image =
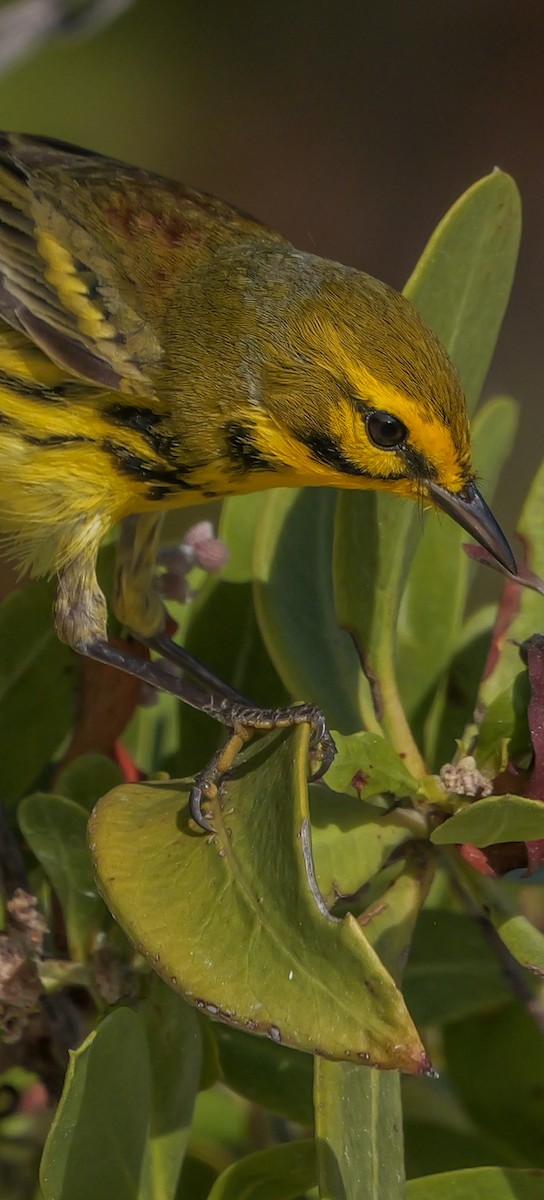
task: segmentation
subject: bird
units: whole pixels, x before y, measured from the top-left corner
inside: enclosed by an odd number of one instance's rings
[[[0,133],[0,531],[5,547],[23,572],[58,579],[54,616],[59,637],[80,653],[121,668],[211,714],[230,730],[229,741],[194,780],[189,809],[198,826],[211,828],[208,804],[251,731],[308,722],[325,771],[336,749],[320,709],[310,703],[260,710],[170,639],[155,567],[163,514],[202,501],[276,487],[305,486],[386,490],[443,510],[469,532],[505,570],[517,571],[511,548],[475,483],[471,460],[470,430],[460,378],[447,352],[407,299],[391,287],[358,270],[297,249],[283,236],[223,201],[148,171],[52,138]],[[112,607],[120,622],[147,646],[184,667],[182,678],[108,640],[106,601],[96,578],[97,553],[104,536],[120,525]]]

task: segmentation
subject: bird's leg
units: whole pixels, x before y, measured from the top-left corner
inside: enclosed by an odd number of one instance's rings
[[[189,811],[196,823],[204,829],[213,831],[209,813],[202,808],[205,802],[212,802],[220,796],[222,782],[233,766],[237,755],[256,730],[265,731],[308,723],[312,730],[311,749],[315,751],[320,746],[320,764],[311,776],[311,780],[315,781],[322,777],[332,762],[336,753],[336,746],[327,726],[323,713],[317,706],[308,704],[294,705],[270,709],[232,705],[228,711],[223,701],[224,713],[229,712],[229,723],[231,727],[231,735],[223,747],[218,750],[203,770],[196,775],[189,797]],[[207,708],[211,715],[218,716]]]
[[[81,654],[118,668],[155,687],[174,695],[192,707],[214,718],[231,731],[226,744],[196,777],[189,798],[190,813],[196,823],[206,830],[211,829],[209,814],[203,811],[202,804],[216,799],[224,774],[230,770],[239,751],[254,731],[264,731],[307,723],[312,727],[312,750],[320,749],[320,765],[313,778],[320,778],[332,761],[336,748],[321,711],[317,706],[305,704],[273,708],[260,708],[244,701],[238,702],[223,694],[223,683],[218,689],[208,685],[211,672],[207,673],[206,686],[185,678],[177,678],[163,668],[160,663],[143,660],[126,649],[108,643],[106,623],[107,617],[106,603],[97,581],[95,570],[95,555],[87,553],[73,560],[60,575],[55,611],[57,628],[60,638]],[[169,648],[160,637],[157,645],[161,650]],[[193,660],[195,676],[200,664]],[[176,647],[175,661],[180,662]]]
[[[162,657],[179,667],[186,673],[216,693],[234,702],[252,708],[252,702],[229,684],[222,680],[209,668],[198,660],[183,647],[174,642],[166,633],[159,633],[152,637],[137,638]]]

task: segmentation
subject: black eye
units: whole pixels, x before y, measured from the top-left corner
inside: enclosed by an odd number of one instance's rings
[[[407,436],[407,429],[403,422],[388,412],[382,411],[372,411],[366,418],[366,429],[371,440],[376,446],[385,449],[395,448],[404,442]]]

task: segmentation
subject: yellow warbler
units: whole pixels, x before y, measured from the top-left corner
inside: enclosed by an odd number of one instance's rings
[[[309,720],[327,766],[334,749],[320,712],[310,704],[273,711],[256,709],[170,641],[164,632],[165,611],[156,582],[155,556],[162,513],[203,499],[289,485],[384,489],[435,504],[451,515],[507,568],[516,570],[511,550],[472,479],[469,428],[460,382],[448,355],[411,305],[398,292],[356,270],[298,251],[278,234],[226,204],[151,173],[54,140],[7,133],[0,137],[0,334],[0,529],[21,566],[36,575],[59,575],[55,619],[59,636],[80,652],[121,667],[211,713],[234,731],[226,747],[196,780],[191,802],[192,815],[205,827],[201,805],[251,729]],[[106,604],[94,573],[99,542],[115,523],[122,522],[113,606],[119,619],[148,645],[181,662],[187,672],[182,680],[108,643]]]

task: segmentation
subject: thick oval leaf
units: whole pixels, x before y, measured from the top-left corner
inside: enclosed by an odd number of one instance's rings
[[[406,965],[412,939],[421,910],[434,878],[437,860],[436,855],[428,843],[410,844],[405,849],[402,870],[359,917],[359,921],[373,946],[387,965],[394,979],[399,983]]]
[[[471,412],[475,406],[488,371],[510,294],[517,258],[521,233],[521,209],[519,193],[513,178],[497,170],[476,183],[461,196],[438,225],[405,288],[405,293],[434,330],[456,363]]]
[[[500,913],[496,911],[491,911],[490,918],[505,945],[515,959],[524,967],[540,979],[544,979],[544,935],[541,930],[536,928],[523,914],[514,912],[508,913]]]
[[[544,802],[506,794],[505,795],[485,797],[462,809],[436,828],[431,835],[431,840],[438,845],[458,844],[468,842],[480,847],[506,842],[544,838]]]
[[[479,923],[467,915],[431,908],[421,912],[415,932],[405,973],[403,990],[411,1013],[419,1026],[431,1024],[440,1025],[473,1013],[493,1009],[499,1003],[508,1001],[510,993],[500,966],[483,936]]]
[[[441,514],[430,512],[412,562],[399,614],[398,673],[401,691],[408,713],[414,713],[424,699],[435,695],[437,683],[447,666],[456,648],[467,597],[471,563],[461,548],[467,536],[458,525]],[[475,470],[486,499],[491,502],[501,468],[512,448],[517,424],[517,405],[505,398],[498,398],[488,402],[479,412],[474,422],[473,435],[473,453]],[[428,745],[427,750],[431,760],[434,747]]]
[[[139,1007],[144,1021],[150,1067],[150,1121],[148,1135],[148,1170],[152,1182],[151,1193],[158,1200],[173,1200],[189,1136],[194,1103],[201,1077],[202,1043],[198,1014],[180,997],[154,974],[147,998]]]
[[[480,702],[487,707],[494,698],[510,686],[520,670],[519,645],[544,625],[544,597],[530,588],[524,588],[511,581],[506,582],[498,614],[494,640],[487,667],[487,672],[480,691]],[[540,576],[544,575],[544,462],[533,480],[519,520],[517,528],[522,538],[529,567]]]
[[[188,1196],[192,1200],[209,1200],[209,1193],[218,1175],[217,1170],[207,1162],[192,1155],[186,1155],[183,1165],[175,1200],[187,1200]]]
[[[480,769],[487,767],[492,778],[498,773],[503,765],[505,741],[508,746],[508,758],[518,762],[523,755],[531,755],[532,745],[528,721],[528,707],[531,697],[531,692],[527,670],[522,670],[516,675],[505,690],[497,694],[488,707],[479,726],[474,755]]]
[[[247,1145],[249,1133],[249,1106],[232,1092],[223,1087],[213,1087],[199,1093],[196,1101],[191,1132],[194,1147],[204,1147],[206,1143],[215,1142],[222,1148]],[[222,1166],[227,1165],[223,1160]]]
[[[498,1167],[478,1167],[471,1169],[449,1172],[409,1181],[406,1188],[406,1200],[541,1200],[544,1186],[544,1171],[505,1169]]]
[[[55,782],[56,794],[76,802],[87,810],[91,810],[101,796],[123,781],[123,775],[119,765],[104,755],[89,753],[77,758],[59,773]]]
[[[19,807],[18,818],[22,832],[29,846],[42,866],[58,897],[63,913],[71,957],[83,962],[94,948],[97,934],[110,920],[97,890],[86,840],[87,813],[79,804],[59,796],[37,793],[23,800]]]
[[[349,637],[339,626],[335,613],[332,585],[332,543],[336,492],[323,489],[308,489],[301,491],[284,489],[269,493],[259,523],[254,557],[255,601],[260,627],[271,658],[290,693],[297,698],[309,699],[321,705],[330,724],[345,733],[353,732],[361,727],[360,691],[368,695],[368,685],[362,673],[357,655]]]
[[[474,407],[491,360],[511,286],[520,235],[520,209],[517,189],[510,178],[497,171],[470,188],[447,213],[430,240],[404,291],[406,295],[431,325],[457,365],[470,407]],[[412,553],[420,531],[413,524],[413,506],[390,496],[351,491],[340,495],[335,536],[335,590],[340,624],[352,632],[364,658],[365,666],[379,699],[380,722],[397,750],[406,755],[407,764],[418,774],[418,755],[407,725],[399,695],[394,646],[405,563]],[[427,617],[427,634],[432,637],[433,621]]]
[[[222,1077],[226,1084],[254,1104],[258,1104],[277,1112],[302,1125],[311,1127],[313,1123],[313,1057],[285,1046],[279,1046],[266,1039],[257,1039],[238,1030],[214,1022],[214,1035],[216,1040]]]
[[[351,782],[358,776],[357,794],[364,800],[385,793],[400,797],[412,797],[417,794],[420,782],[411,775],[401,757],[381,735],[367,732],[356,733],[346,737],[335,732],[334,736],[337,746],[337,756],[326,774],[327,785],[335,791],[356,794]]]
[[[211,1016],[297,1048],[335,1058],[378,1063],[412,1072],[425,1071],[429,1065],[401,997],[353,917],[336,923],[320,910],[309,882],[305,841],[309,828],[306,776],[308,765],[308,730],[304,727],[265,739],[229,782],[222,811],[213,805],[214,836],[208,837],[194,831],[188,820],[187,790],[173,783],[118,788],[100,802],[90,822],[90,842],[102,890],[119,923],[166,980]]]
[[[312,1139],[293,1142],[249,1155],[232,1165],[218,1178],[209,1195],[209,1200],[297,1200],[303,1192],[312,1187],[316,1180],[315,1144]]]
[[[218,535],[227,546],[229,551],[229,560],[221,572],[221,578],[226,581],[238,583],[247,582],[253,579],[254,571],[253,563],[254,545],[262,509],[267,499],[267,492],[257,492],[246,495],[227,497],[222,506]]]
[[[544,1168],[544,1141],[542,1137],[544,1062],[544,1038],[532,1016],[522,1004],[512,1003],[493,1012],[479,1015],[448,1025],[444,1031],[444,1045],[449,1075],[457,1094],[473,1122],[487,1133],[517,1152],[528,1165]]]
[[[501,940],[516,960],[525,968],[540,978],[544,978],[544,934],[538,929],[519,911],[505,887],[462,864],[460,858],[456,857],[452,862],[462,878],[464,887],[469,891],[473,902],[481,912],[484,921],[490,921],[496,930]]]
[[[457,1107],[456,1120],[451,1124],[442,1122],[432,1112],[428,1120],[407,1118],[405,1113],[404,1128],[405,1152],[407,1178],[412,1179],[441,1172],[458,1172],[462,1170],[492,1164],[503,1167],[512,1167],[513,1161],[518,1162],[507,1149],[503,1152],[496,1139],[487,1138],[479,1131],[458,1127],[461,1123]]]
[[[58,641],[52,618],[53,586],[40,581],[8,596],[0,605],[0,760],[2,764],[2,794],[4,799],[18,798],[25,794],[54,755],[70,729],[73,717],[73,694],[77,668],[77,658],[69,648]]]
[[[145,1031],[140,1017],[127,1009],[118,1009],[106,1018],[77,1051],[72,1053],[61,1100],[47,1140],[41,1164],[40,1179],[44,1200],[95,1200],[99,1197],[113,1197],[117,1200],[152,1200],[152,1192],[142,1188],[149,1116],[149,1069]]]
[[[170,765],[179,748],[179,714],[180,704],[175,696],[165,693],[156,693],[150,706],[138,706],[129,725],[123,734],[122,745],[132,760],[145,775],[152,777],[164,770],[170,772]]]
[[[404,819],[404,814],[398,810],[387,811],[353,798],[332,793],[325,786],[313,785],[310,789],[310,808],[312,824],[312,842],[316,876],[321,892],[331,906],[338,897],[353,895],[364,884],[376,875],[386,863],[395,849],[414,835]]]
[[[460,733],[473,721],[477,695],[489,649],[491,635],[496,613],[496,605],[487,605],[472,613],[464,623],[459,640],[440,686],[440,692],[447,701],[445,705],[433,706],[430,720],[425,708],[413,717],[414,723],[419,726],[423,717],[424,729],[421,740],[426,745],[429,765],[436,770],[454,758]]]
[[[409,769],[417,774],[423,772],[423,765],[406,721],[398,691],[393,650],[404,570],[414,551],[420,531],[413,521],[414,507],[412,503],[384,493],[346,491],[338,496],[334,540],[334,584],[336,609],[340,626],[349,632],[358,648],[371,688],[368,699],[362,691],[361,709],[366,729],[377,732],[381,726],[397,752],[403,756]]]

